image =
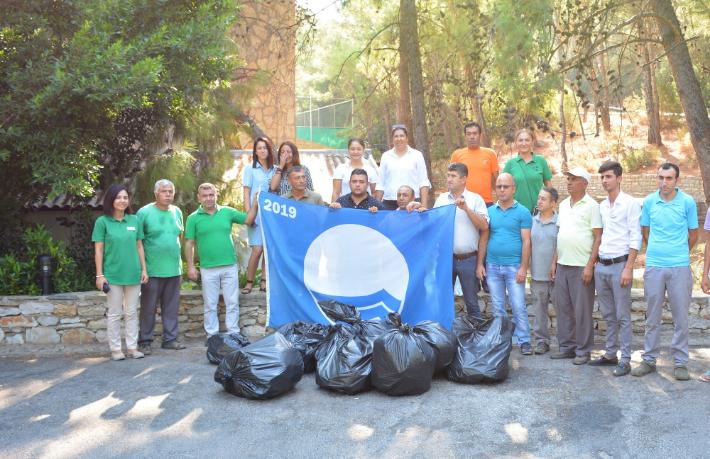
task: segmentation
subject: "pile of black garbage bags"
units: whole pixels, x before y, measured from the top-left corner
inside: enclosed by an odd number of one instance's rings
[[[513,325],[507,317],[495,317],[485,320],[470,319],[462,316],[454,320],[453,333],[434,321],[423,321],[413,326],[402,323],[400,316],[394,312],[384,319],[362,320],[355,307],[334,301],[320,302],[322,309],[335,325],[326,325],[296,321],[282,326],[275,332],[251,344],[239,333],[214,335],[208,341],[207,357],[209,361],[218,365],[214,378],[228,393],[252,399],[269,399],[291,391],[305,373],[316,371],[316,383],[322,388],[346,394],[356,394],[373,388],[392,396],[423,394],[430,389],[432,380],[439,373],[451,380],[468,384],[500,382],[508,377],[508,361],[512,346]]]

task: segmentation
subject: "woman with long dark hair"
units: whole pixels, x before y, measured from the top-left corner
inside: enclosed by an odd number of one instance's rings
[[[130,199],[126,186],[121,184],[114,184],[109,187],[104,196],[103,203],[103,215],[97,218],[91,237],[95,247],[96,287],[107,294],[107,333],[112,360],[124,360],[125,356],[122,351],[121,338],[121,316],[125,322],[125,338],[128,357],[141,358],[145,355],[138,350],[138,325],[137,306],[141,289],[139,285],[147,282],[148,278],[142,242],[143,236],[142,226],[130,208]]]
[[[251,165],[245,167],[243,175],[243,186],[245,211],[248,213],[254,200],[255,195],[262,191],[268,191],[269,185],[274,173],[274,160],[272,147],[268,139],[260,137],[254,141]],[[263,253],[263,245],[261,229],[259,227],[261,220],[259,215],[255,224],[247,227],[249,244],[251,252],[247,267],[247,283],[240,293],[247,294],[252,291],[255,274]],[[263,260],[260,287],[261,292],[266,290],[266,276]]]
[[[363,140],[359,138],[351,138],[348,142],[348,152],[349,160],[337,166],[333,175],[333,189],[331,202],[335,202],[340,197],[350,193],[349,181],[352,171],[356,169],[364,169],[368,175],[368,188],[371,195],[374,195],[378,176],[378,172],[376,168],[365,162],[363,158],[365,148],[365,144]]]
[[[292,141],[285,141],[279,147],[276,157],[277,165],[274,170],[274,174],[270,183],[270,191],[278,194],[283,195],[291,191],[291,187],[288,181],[288,172],[291,167],[300,165],[304,168],[306,180],[306,188],[311,191],[314,191],[313,184],[310,172],[308,168],[301,164],[298,148]]]

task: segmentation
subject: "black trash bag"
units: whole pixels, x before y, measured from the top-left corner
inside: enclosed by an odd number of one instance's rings
[[[453,333],[445,328],[437,322],[427,320],[419,323],[414,328],[417,333],[421,334],[424,338],[437,352],[437,356],[436,373],[445,370],[453,360],[458,344],[456,337]]]
[[[338,323],[332,327],[329,335],[316,352],[316,383],[323,388],[352,395],[367,390],[371,387],[370,377],[372,366],[372,343],[363,333],[361,329],[346,323]]]
[[[407,325],[403,325],[398,328],[385,332],[375,341],[373,351],[373,366],[371,378],[373,386],[380,391],[389,395],[399,396],[404,395],[415,395],[423,393],[430,389],[431,381],[435,371],[437,362],[437,352],[422,334],[414,328]]]
[[[328,335],[330,327],[325,325],[314,323],[309,323],[300,321],[296,321],[281,326],[278,330],[296,349],[300,351],[304,362],[304,373],[309,373],[315,371],[316,364],[315,357],[315,353],[318,347]]]
[[[458,341],[458,348],[455,356],[447,371],[447,376],[449,380],[471,384],[485,382],[500,382],[507,378],[509,370],[508,362],[512,347],[513,324],[508,317],[498,316],[485,320],[469,319],[461,315],[454,322],[453,331]]]
[[[206,354],[209,362],[215,364],[219,364],[226,355],[234,351],[242,348],[250,344],[249,340],[240,333],[236,332],[237,333],[221,333],[210,336],[207,342],[207,349]]]
[[[334,322],[354,323],[360,320],[360,315],[355,306],[350,305],[331,300],[328,301],[320,301],[318,302],[322,310],[328,318]]]
[[[248,346],[228,354],[219,365],[214,376],[215,381],[221,384],[227,392],[242,397],[261,400],[275,397],[292,390],[303,375],[303,360],[299,351],[279,332],[275,332]]]

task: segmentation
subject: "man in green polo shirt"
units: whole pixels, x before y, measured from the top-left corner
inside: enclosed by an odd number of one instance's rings
[[[181,210],[172,204],[175,196],[175,186],[170,180],[162,179],[156,182],[154,189],[155,201],[141,208],[137,213],[144,235],[144,249],[149,281],[142,285],[141,296],[139,350],[146,355],[151,354],[151,344],[154,336],[155,320],[158,303],[160,304],[162,323],[162,348],[176,350],[184,349],[186,347],[178,341],[178,313],[180,301],[180,288],[182,277],[181,242],[180,238],[183,231],[183,216]]]
[[[195,265],[194,248],[196,243],[200,266],[200,274],[202,278],[202,289],[204,308],[204,327],[208,338],[219,332],[219,322],[217,308],[220,292],[222,291],[226,307],[226,328],[229,333],[239,332],[239,284],[237,260],[232,234],[232,224],[252,225],[256,217],[258,208],[257,202],[258,192],[254,197],[254,201],[247,214],[230,207],[216,204],[217,192],[216,187],[210,183],[203,183],[198,188],[198,200],[201,205],[197,210],[188,216],[186,223],[185,244],[189,278],[195,282],[199,277]]]
[[[302,166],[294,166],[289,169],[287,178],[289,183],[291,186],[291,190],[283,195],[285,198],[318,205],[323,205],[325,204],[320,194],[307,189],[307,183],[305,173],[305,168]]]
[[[588,363],[594,342],[592,313],[594,302],[594,283],[593,276],[602,234],[602,221],[598,203],[586,192],[591,176],[584,168],[577,167],[566,173],[569,197],[560,203],[557,224],[559,228],[556,250],[551,268],[551,277],[554,281],[554,294],[557,319],[557,331],[559,351],[550,355],[552,359],[574,358],[573,364],[578,365]]]

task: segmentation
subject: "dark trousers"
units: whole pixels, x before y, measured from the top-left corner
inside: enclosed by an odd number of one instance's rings
[[[557,264],[556,276],[554,284],[554,294],[557,319],[557,333],[560,352],[575,351],[577,356],[585,355],[591,351],[594,343],[593,326],[592,316],[594,303],[594,294],[595,290],[594,279],[587,286],[582,283],[582,275],[584,267],[572,266]]]
[[[478,297],[479,287],[479,283],[476,274],[477,256],[473,256],[462,260],[453,259],[452,281],[455,285],[455,281],[458,276],[460,282],[466,307],[467,316],[482,319],[482,315],[480,310]]]
[[[180,294],[181,276],[165,277],[150,277],[148,282],[142,285],[141,292],[141,300],[139,344],[148,343],[153,341],[156,311],[159,303],[160,304],[163,329],[162,342],[167,343],[178,338],[178,313],[180,301]]]

